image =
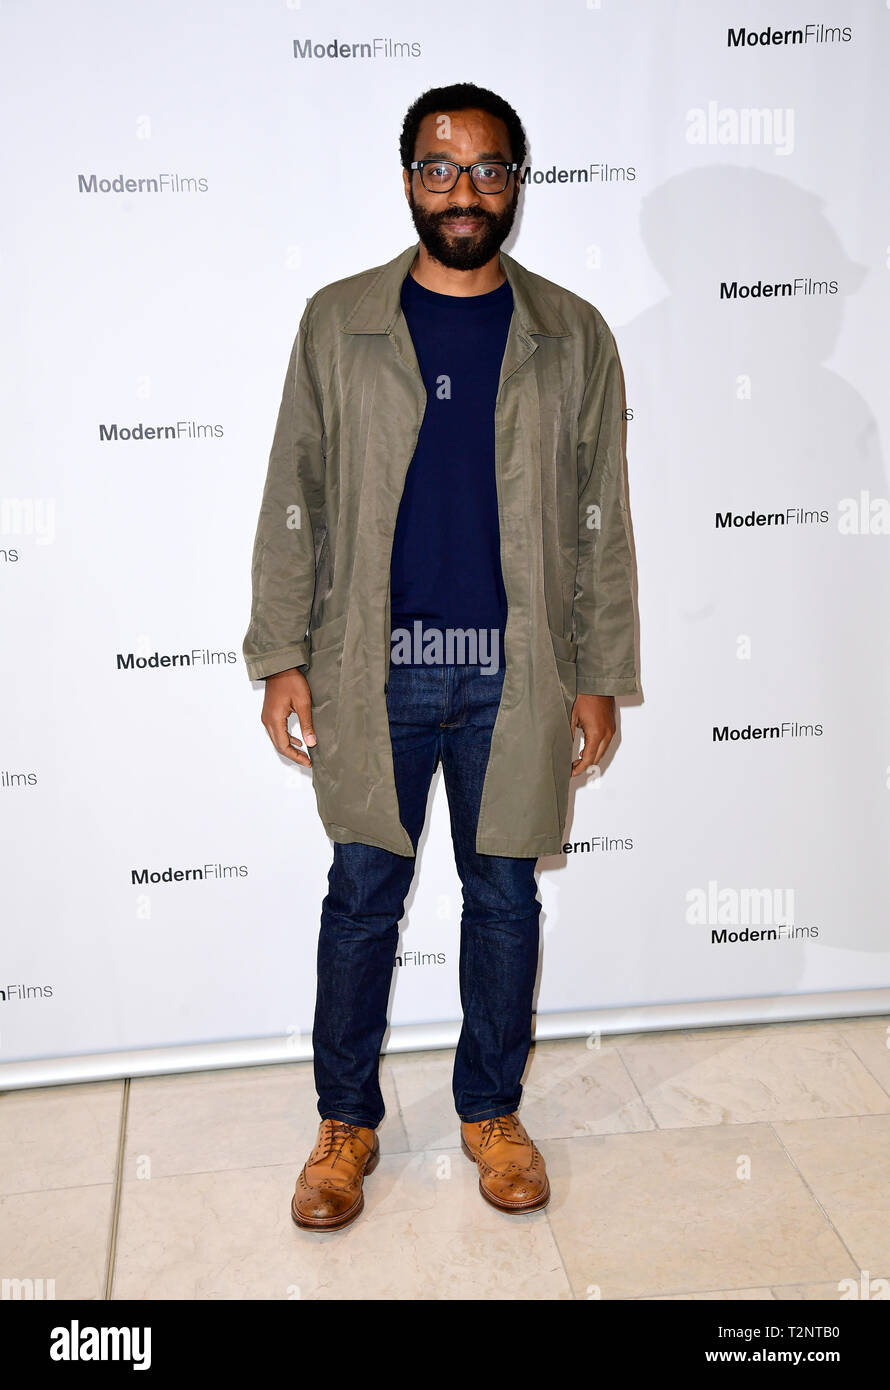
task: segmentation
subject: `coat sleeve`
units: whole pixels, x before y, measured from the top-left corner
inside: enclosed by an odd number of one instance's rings
[[[573,614],[577,656],[577,693],[605,695],[624,695],[638,692],[635,652],[635,610],[632,551],[626,496],[626,464],[622,441],[623,399],[619,362],[614,340],[604,320],[597,314],[598,340],[594,365],[585,389],[579,420],[578,456],[579,538]]]
[[[316,558],[325,531],[325,430],[321,395],[311,354],[310,325],[314,298],[306,305],[291,352],[269,460],[252,557],[252,602],[250,623],[242,645],[249,678],[255,681],[287,669],[307,667],[310,656],[307,638],[315,586]]]

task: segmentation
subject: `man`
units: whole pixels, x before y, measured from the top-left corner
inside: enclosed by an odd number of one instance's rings
[[[463,1150],[478,1166],[481,1196],[505,1213],[535,1211],[550,1198],[544,1159],[516,1115],[530,1046],[540,913],[534,873],[538,856],[560,852],[570,781],[600,761],[615,732],[614,696],[636,691],[631,549],[625,497],[620,370],[612,337],[599,311],[576,295],[530,272],[499,250],[514,221],[527,141],[518,115],[503,99],[470,83],[425,92],[406,114],[401,139],[404,189],[420,240],[386,264],[322,288],[308,301],[292,351],[269,464],[253,558],[253,610],[244,648],[250,678],[266,680],[262,720],[279,754],[311,769],[318,810],[335,848],[319,935],[313,1049],[319,1116],[318,1140],[298,1179],[290,1211],[299,1226],[316,1230],[340,1228],[362,1211],[364,1178],[379,1162],[377,1128],[385,1113],[377,1075],[398,935],[433,771],[442,762],[463,899],[459,969],[463,1022],[454,1063],[453,1090]],[[575,730],[583,733],[583,752],[572,762]],[[302,738],[288,733],[295,712]]]

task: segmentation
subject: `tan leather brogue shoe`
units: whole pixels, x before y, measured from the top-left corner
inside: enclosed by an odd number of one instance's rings
[[[550,1199],[550,1188],[543,1157],[515,1113],[482,1121],[461,1123],[461,1139],[463,1152],[476,1163],[479,1173],[479,1191],[488,1202],[500,1210],[511,1213],[524,1213],[544,1207]]]
[[[348,1224],[358,1216],[364,1205],[363,1180],[379,1163],[379,1141],[374,1129],[356,1126],[334,1119],[326,1119],[321,1122],[316,1143],[298,1178],[291,1208],[293,1220],[301,1227],[316,1230],[338,1229]]]

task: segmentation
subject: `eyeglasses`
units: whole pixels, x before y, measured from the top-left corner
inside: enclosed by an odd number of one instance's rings
[[[427,191],[439,193],[448,191],[456,185],[461,174],[467,171],[476,190],[484,194],[498,194],[506,189],[510,173],[518,169],[518,164],[501,161],[482,161],[466,166],[454,162],[442,160],[415,160],[409,165],[409,169],[419,171],[423,186]]]

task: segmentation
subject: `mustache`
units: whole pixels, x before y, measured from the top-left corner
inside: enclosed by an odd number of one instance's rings
[[[476,205],[465,209],[457,209],[451,208],[441,213],[433,214],[433,220],[440,222],[447,222],[452,220],[481,219],[491,220],[496,215]]]

